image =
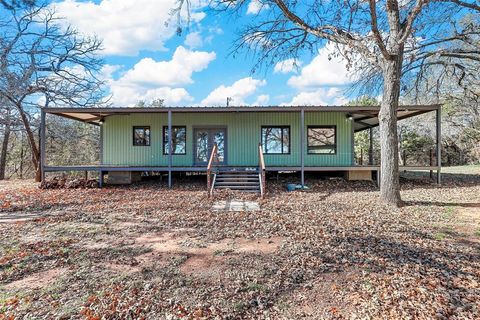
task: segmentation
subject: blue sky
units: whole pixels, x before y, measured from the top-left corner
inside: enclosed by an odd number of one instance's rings
[[[175,6],[175,0],[104,0],[92,1],[67,0],[54,3],[58,14],[84,34],[97,36],[103,40],[104,48],[102,55],[106,63],[102,75],[108,84],[108,90],[113,96],[114,106],[131,106],[140,100],[149,101],[157,98],[164,99],[167,105],[225,105],[227,96],[233,98],[232,105],[312,105],[341,104],[346,102],[343,90],[350,80],[344,63],[336,59],[328,59],[329,44],[314,55],[307,54],[295,63],[300,67],[294,67],[291,60],[281,61],[270,69],[254,74],[250,73],[256,60],[247,51],[233,56],[229,55],[233,43],[242,24],[267,12],[270,8],[261,8],[256,0],[251,0],[237,19],[208,10],[200,2],[195,3],[190,22],[180,37],[175,32],[175,20],[165,24],[170,18],[170,9]]]

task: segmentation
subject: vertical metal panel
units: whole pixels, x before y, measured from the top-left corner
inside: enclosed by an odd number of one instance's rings
[[[290,154],[280,155],[265,155],[266,166],[301,166],[301,143],[300,112],[270,112],[206,113],[172,113],[172,126],[182,125],[187,127],[187,143],[185,155],[172,155],[172,166],[191,166],[193,162],[193,128],[204,126],[227,126],[227,138],[228,166],[249,166],[256,167],[258,163],[258,144],[260,140],[261,126],[274,125],[286,125],[291,127],[291,147]],[[116,115],[107,117],[104,126],[104,164],[123,165],[168,166],[168,156],[162,153],[162,127],[168,125],[167,114],[138,114]],[[303,153],[306,166],[349,166],[352,160],[351,147],[351,123],[342,112],[305,112],[305,126],[312,125],[337,125],[337,155],[314,155],[308,154],[306,148]],[[151,126],[151,147],[133,146],[132,135],[133,126]],[[306,140],[306,131],[303,136]]]

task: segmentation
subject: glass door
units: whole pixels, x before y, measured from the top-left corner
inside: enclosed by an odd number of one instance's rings
[[[219,163],[225,165],[226,163],[226,128],[194,128],[194,165],[207,165],[209,159],[214,145],[216,142],[218,149],[217,147],[217,151]]]

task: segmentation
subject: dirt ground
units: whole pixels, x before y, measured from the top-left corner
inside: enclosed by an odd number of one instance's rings
[[[429,182],[426,174],[402,174],[402,196],[406,206],[393,210],[379,203],[377,188],[370,182],[347,182],[339,178],[327,179],[307,178],[311,191],[285,192],[285,184],[294,177],[269,179],[266,199],[259,199],[226,192],[207,200],[204,181],[200,179],[185,181],[168,190],[163,183],[152,181],[124,187],[108,187],[101,189],[69,189],[41,190],[32,182],[0,182],[0,319],[242,319],[480,319],[480,167],[447,169],[441,187]],[[212,210],[215,200],[243,199],[258,201],[261,210],[237,212]]]

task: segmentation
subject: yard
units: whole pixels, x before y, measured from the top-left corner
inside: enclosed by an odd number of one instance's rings
[[[285,181],[268,180],[268,193],[265,199],[249,199],[259,201],[260,209],[251,211],[225,211],[212,209],[216,201],[238,199],[238,195],[223,193],[212,200],[207,199],[203,179],[176,185],[172,191],[159,182],[146,182],[126,187],[107,187],[103,189],[69,189],[41,190],[32,182],[13,181],[0,183],[0,319],[26,318],[149,319],[204,319],[215,318],[324,319],[359,318],[478,319],[480,315],[480,167],[446,168],[441,188],[415,175],[404,175],[402,179],[402,196],[407,205],[394,211],[379,204],[377,188],[366,182],[346,182],[342,179],[308,180],[310,192],[284,192]]]

